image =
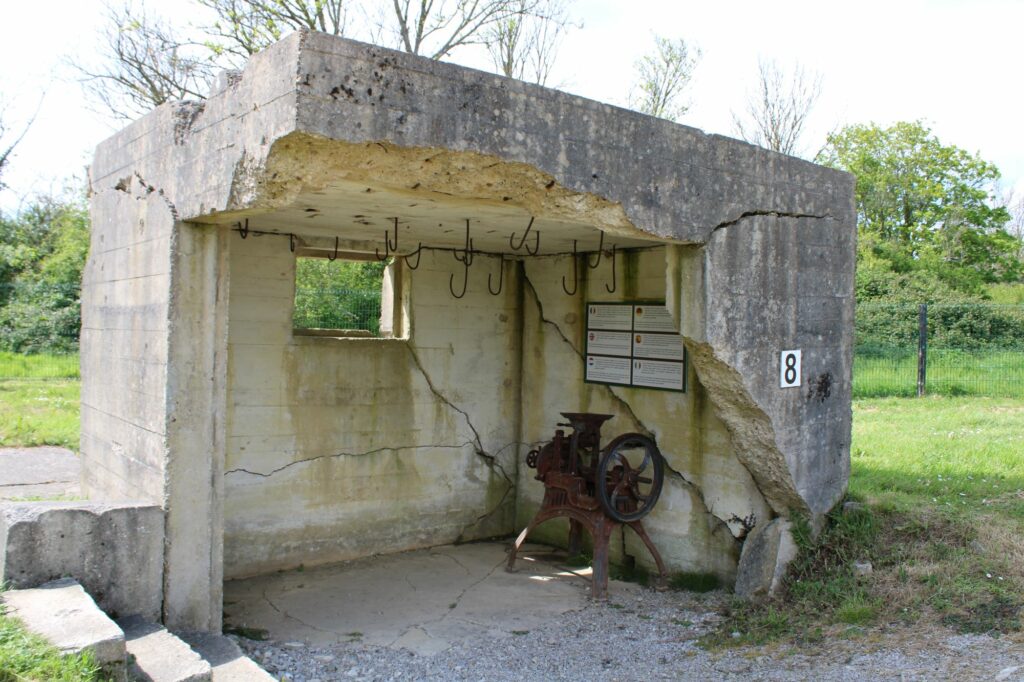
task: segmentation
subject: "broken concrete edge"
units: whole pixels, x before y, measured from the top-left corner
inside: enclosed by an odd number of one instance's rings
[[[852,176],[830,168],[809,194],[780,194],[760,182],[767,175],[780,175],[799,185],[803,175],[826,172],[821,166],[735,140],[621,108],[456,65],[425,61],[398,51],[309,32],[297,32],[252,57],[241,74],[202,102],[187,101],[166,103],[97,147],[93,187],[123,181],[126,169],[117,158],[144,137],[159,136],[155,142],[175,150],[176,161],[149,169],[159,155],[149,155],[138,170],[146,178],[189,167],[194,137],[206,137],[223,121],[246,120],[241,140],[220,149],[212,164],[230,176],[201,193],[179,191],[176,180],[155,190],[180,195],[176,211],[180,220],[200,220],[218,213],[267,209],[286,201],[305,181],[295,183],[289,173],[279,176],[293,187],[274,188],[266,181],[279,143],[296,133],[309,139],[346,140],[351,147],[373,148],[384,154],[398,150],[433,150],[463,158],[494,159],[507,166],[518,165],[535,175],[552,179],[541,182],[537,200],[561,212],[580,199],[606,217],[597,221],[614,233],[618,226],[659,239],[703,244],[716,225],[729,225],[755,210],[784,215],[825,215],[832,200],[852,186]],[[738,196],[750,196],[753,208],[728,201],[658,217],[645,204],[642,189],[622,177],[654,163],[661,172],[661,149],[647,149],[650,140],[660,138],[698,152],[692,163],[718,171],[725,165],[747,168]],[[606,122],[628,120],[622,145],[642,152],[626,164],[617,155],[614,166],[589,156],[567,166],[556,149],[548,149],[536,160],[534,150],[500,134],[510,122],[502,117],[484,117],[474,110],[520,107],[524,101],[537,108],[530,121],[573,119],[576,111],[596,130],[608,129]],[[449,114],[456,120],[470,119],[479,131],[470,142],[458,130],[418,123],[387,130],[361,122],[376,109],[426,113],[439,106],[452,110],[447,98],[452,90],[475,92],[481,102],[473,110]],[[388,103],[339,97],[325,78],[309,78],[324,63],[342,63],[357,77],[385,79],[374,84]],[[670,181],[668,202],[683,208],[693,199],[682,184]],[[570,201],[551,201],[545,194],[562,189],[574,198]],[[330,118],[322,109],[351,109],[352,116]],[[715,215],[706,221],[696,216],[708,209]],[[394,84],[380,72],[397,73]],[[405,72],[423,82],[406,83]],[[426,82],[446,87],[420,88]],[[186,186],[192,171],[180,178]],[[412,98],[427,99],[412,107]],[[626,218],[635,206],[638,215]],[[538,135],[549,132],[541,124]]]
[[[14,589],[34,588],[57,579],[73,579],[80,583],[105,612],[120,616],[137,614],[152,620],[159,620],[162,603],[164,512],[160,506],[139,502],[102,503],[98,502],[20,502],[0,504],[0,582]]]
[[[777,593],[782,586],[790,564],[798,556],[798,548],[793,533],[793,523],[790,519],[779,517],[766,523],[758,524],[748,535],[743,544],[734,591],[737,596],[752,600],[763,598]]]

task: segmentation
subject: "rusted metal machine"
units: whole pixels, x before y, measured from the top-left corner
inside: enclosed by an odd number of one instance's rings
[[[659,497],[664,479],[664,460],[653,439],[638,433],[626,433],[615,438],[602,449],[600,432],[602,424],[615,415],[561,412],[567,420],[572,432],[568,437],[562,429],[556,429],[553,440],[527,454],[527,465],[538,470],[536,478],[544,483],[545,493],[541,508],[515,541],[509,553],[507,569],[513,571],[518,551],[530,532],[541,523],[557,517],[568,517],[570,521],[569,554],[579,554],[583,529],[588,530],[593,540],[593,574],[591,594],[594,599],[607,598],[609,538],[616,527],[629,526],[639,536],[654,558],[659,571],[659,582],[663,584],[668,575],[662,559],[640,520],[649,513]]]

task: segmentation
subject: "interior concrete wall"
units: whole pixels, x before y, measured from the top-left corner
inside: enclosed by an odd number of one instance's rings
[[[578,269],[582,276],[577,296],[567,296],[562,287],[562,276],[571,277],[570,258],[529,259],[525,262],[523,368],[523,445],[520,455],[552,437],[561,411],[589,411],[618,415],[601,429],[604,443],[621,433],[640,432],[654,437],[668,464],[662,498],[644,523],[671,571],[712,572],[729,581],[735,574],[739,553],[738,538],[745,532],[739,518],[767,519],[772,514],[751,476],[737,458],[725,425],[718,419],[690,362],[685,393],[584,383],[585,303],[635,300],[662,301],[666,299],[666,248],[661,247],[617,255],[618,286],[610,295],[604,286],[610,282],[610,264],[606,261],[595,270]],[[517,493],[517,527],[525,526],[538,508],[543,496],[543,485],[534,479],[535,471],[521,465]],[[651,569],[655,566],[645,547],[630,530],[612,539],[611,560],[621,562],[627,554]],[[541,526],[534,536],[560,545],[566,541],[567,523],[554,521]],[[688,290],[683,297],[695,298],[699,293]]]
[[[417,270],[403,272],[411,331],[408,339],[327,338],[292,335],[295,259],[285,240],[270,238],[241,240],[235,234],[231,250],[231,293],[229,305],[227,447],[225,474],[224,570],[227,578],[257,574],[301,564],[309,565],[505,534],[512,531],[518,428],[519,319],[516,275],[512,263],[506,264],[504,292],[495,298],[486,292],[486,272],[497,273],[497,259],[477,256],[465,298],[455,302],[449,294],[449,274],[460,265],[447,253],[425,253]]]

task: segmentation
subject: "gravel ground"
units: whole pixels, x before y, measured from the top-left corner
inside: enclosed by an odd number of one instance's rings
[[[901,627],[858,630],[853,635],[802,647],[783,645],[709,652],[698,647],[695,640],[713,628],[718,618],[713,609],[717,597],[699,597],[684,593],[643,591],[636,596],[613,598],[607,604],[595,603],[570,614],[560,623],[499,638],[485,637],[466,639],[442,654],[430,658],[399,649],[363,645],[354,635],[350,641],[327,648],[309,648],[302,643],[238,640],[245,651],[272,674],[291,682],[327,682],[333,680],[528,680],[759,680],[989,680],[1024,682],[1024,636],[995,638],[982,635],[956,635],[951,630]]]

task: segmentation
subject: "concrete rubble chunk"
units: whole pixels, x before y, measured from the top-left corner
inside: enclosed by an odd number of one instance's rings
[[[212,682],[272,682],[276,679],[245,655],[237,644],[228,636],[197,632],[185,632],[178,635],[185,641],[212,666]]]
[[[124,632],[126,646],[129,657],[128,671],[131,678],[140,682],[207,682],[212,680],[211,664],[206,661],[186,643],[159,625],[148,622],[138,617],[132,617],[119,622]]]
[[[124,680],[126,646],[123,631],[99,609],[93,600],[78,583],[71,579],[63,579],[44,584],[37,588],[7,591],[0,596],[9,613],[23,623],[28,630],[44,638],[64,654],[75,654],[89,650],[106,673],[114,679]]]
[[[788,519],[777,518],[765,524],[760,524],[752,530],[745,540],[739,563],[734,593],[741,597],[752,598],[774,594],[781,586],[788,564],[797,556],[797,548],[792,535],[792,524]]]

